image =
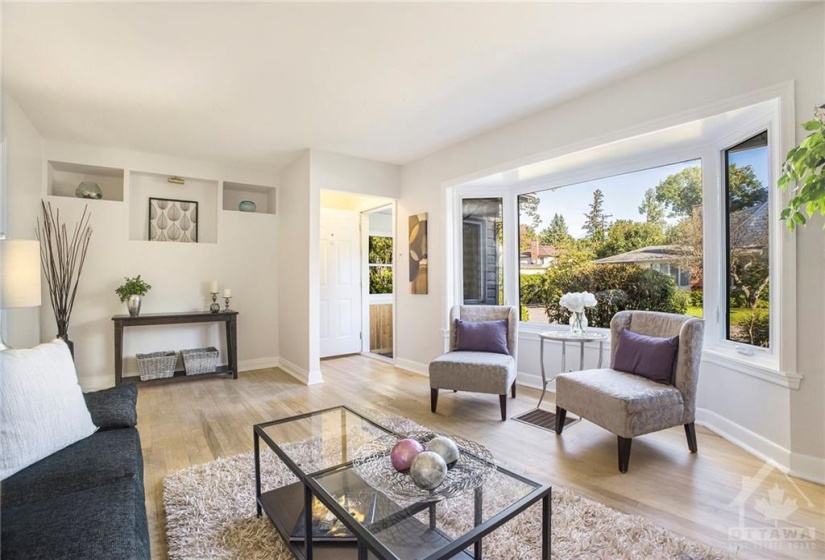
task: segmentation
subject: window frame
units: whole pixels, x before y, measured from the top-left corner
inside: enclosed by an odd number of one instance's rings
[[[479,261],[480,264],[477,276],[479,295],[483,296],[485,287],[484,284],[484,273],[486,269],[486,261],[487,257],[486,253],[483,249],[484,243],[484,229],[483,224],[480,220],[474,219],[462,219],[462,241],[461,245],[462,253],[462,267],[464,263],[463,253],[465,248],[464,229],[464,225],[470,225],[474,227],[478,230],[478,238],[477,249],[480,256]],[[463,292],[464,291],[463,272],[462,273],[462,304],[467,305],[474,305],[481,304],[483,298],[472,299],[468,300]]]
[[[517,202],[518,197],[525,194],[568,187],[581,183],[637,172],[687,161],[699,160],[703,171],[703,201],[705,192],[704,173],[704,160],[708,155],[699,144],[689,144],[681,147],[656,150],[634,156],[615,157],[604,160],[600,164],[584,166],[586,169],[578,169],[544,178],[540,183],[533,181],[526,181],[512,188],[512,195]],[[551,330],[566,330],[568,326],[562,325],[520,321],[519,329],[529,332],[536,333]],[[595,331],[610,335],[610,328],[589,327]],[[518,209],[516,204],[515,215],[516,233],[518,233]],[[521,305],[517,287],[514,300],[516,305]],[[515,276],[518,280],[519,269],[517,260]],[[505,215],[505,231],[512,230],[507,224]],[[708,248],[705,241],[703,251]],[[708,312],[703,307],[703,314]]]
[[[745,353],[749,349],[763,351],[771,349],[772,336],[774,332],[773,323],[770,319],[773,311],[771,285],[769,284],[768,300],[769,326],[769,348],[765,348],[737,341],[731,340],[731,318],[730,295],[732,286],[730,272],[732,247],[731,243],[730,178],[729,174],[730,158],[730,151],[741,144],[764,134],[766,135],[766,140],[768,167],[768,181],[773,182],[772,168],[771,164],[772,140],[769,130],[766,129],[760,132],[726,148],[721,151],[722,164],[720,170],[720,187],[722,191],[724,210],[721,218],[725,241],[724,251],[722,255],[725,281],[725,287],[722,299],[724,304],[722,316],[724,339],[745,347],[740,350]],[[770,215],[770,201],[774,197],[770,184],[767,185],[768,207],[769,212],[768,221],[768,251],[769,283],[771,279],[771,273],[774,263],[772,256],[772,248],[770,243],[772,236],[770,224],[775,217]]]
[[[518,305],[519,248],[518,243],[518,196],[524,194],[692,159],[701,159],[703,182],[703,212],[705,216],[719,216],[722,193],[720,186],[721,150],[738,143],[735,137],[740,141],[748,137],[741,132],[748,128],[753,134],[767,129],[771,139],[769,168],[770,220],[770,250],[771,352],[741,352],[738,343],[719,339],[719,307],[721,218],[703,220],[705,342],[702,357],[703,361],[790,389],[798,389],[803,376],[797,372],[796,339],[796,235],[778,220],[778,214],[791,197],[790,191],[781,192],[774,186],[786,152],[797,142],[794,83],[785,83],[693,111],[670,120],[670,124],[652,123],[621,134],[601,136],[577,145],[506,164],[444,183],[449,227],[443,250],[448,264],[445,276],[448,288],[445,299],[447,308],[462,301],[461,236],[461,202],[462,198],[501,197],[504,205],[504,283],[505,305]],[[567,162],[556,161],[579,154],[579,150],[595,151],[610,147],[613,142],[622,142],[706,118],[729,116],[725,129],[712,136],[706,132],[669,148],[648,150],[629,155],[607,150],[596,159],[574,158],[574,165],[566,168]],[[530,339],[554,326],[540,323],[520,322],[520,332]],[[753,106],[760,110],[760,116],[748,122],[736,113]],[[715,295],[707,290],[710,284],[717,287]]]
[[[713,253],[713,289],[710,295],[705,290],[705,302],[708,321],[706,325],[705,346],[711,357],[711,361],[720,365],[743,363],[763,373],[789,371],[791,376],[795,376],[795,346],[787,344],[792,333],[795,338],[796,326],[795,273],[795,236],[789,233],[779,216],[786,199],[776,186],[785,150],[783,145],[779,113],[775,112],[732,129],[714,142],[711,149],[715,168],[712,187],[716,189],[713,207],[708,210],[718,217],[714,224],[705,224],[713,228],[710,234],[721,242],[710,249]],[[763,348],[727,339],[728,315],[728,252],[727,223],[726,151],[763,132],[768,132],[768,209],[769,237],[769,316],[770,348]],[[787,345],[794,349],[793,356],[783,350]],[[788,273],[787,268],[792,262],[794,268]],[[714,309],[707,310],[710,301]],[[793,292],[789,298],[787,292]]]
[[[480,187],[469,185],[459,185],[451,189],[450,201],[452,205],[452,243],[447,241],[448,249],[446,253],[453,264],[454,274],[450,280],[453,286],[452,293],[453,303],[464,306],[463,279],[464,272],[463,261],[463,200],[498,198],[502,200],[502,245],[503,249],[502,274],[504,305],[518,305],[517,289],[514,299],[512,291],[513,287],[513,281],[517,278],[511,270],[514,264],[518,269],[517,234],[515,238],[516,255],[513,254],[511,245],[514,237],[507,227],[508,217],[512,215],[514,206],[509,187]]]

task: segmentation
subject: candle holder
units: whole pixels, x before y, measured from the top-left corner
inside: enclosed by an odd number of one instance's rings
[[[210,304],[209,309],[211,313],[218,313],[220,310],[220,306],[217,302],[217,300],[218,292],[211,292],[212,299],[212,303]]]
[[[224,297],[225,301],[225,307],[224,311],[226,312],[230,311],[230,306],[229,308],[231,297]]]

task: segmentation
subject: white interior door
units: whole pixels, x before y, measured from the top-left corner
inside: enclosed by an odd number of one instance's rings
[[[360,227],[360,214],[356,212],[326,209],[321,209],[320,244],[319,254],[320,294],[320,356],[325,357],[361,352],[361,345]]]

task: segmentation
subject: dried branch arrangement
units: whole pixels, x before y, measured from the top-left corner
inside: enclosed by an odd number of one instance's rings
[[[36,235],[40,243],[41,263],[49,290],[50,298],[57,325],[58,337],[67,338],[69,322],[92,231],[89,224],[90,214],[86,206],[79,221],[74,227],[71,238],[66,224],[61,222],[60,211],[53,212],[51,204],[41,201],[42,211],[42,221],[38,217]]]

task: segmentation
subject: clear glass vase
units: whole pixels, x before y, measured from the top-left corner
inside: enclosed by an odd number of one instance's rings
[[[586,316],[584,311],[575,311],[571,313],[569,322],[571,334],[578,335],[583,335],[587,329],[588,323]]]

